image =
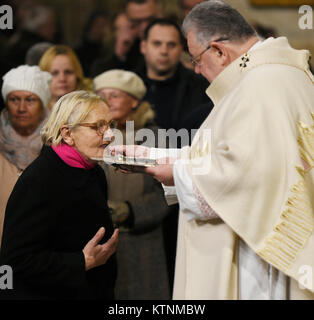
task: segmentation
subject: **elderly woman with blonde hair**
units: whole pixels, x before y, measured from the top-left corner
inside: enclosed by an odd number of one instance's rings
[[[57,100],[64,95],[76,90],[85,90],[92,91],[92,82],[90,78],[85,78],[81,64],[75,52],[69,47],[65,45],[55,45],[51,47],[44,53],[39,62],[39,66],[41,70],[49,72],[52,76],[52,80],[50,85],[51,99],[48,106],[51,110]]]
[[[116,265],[114,253],[117,244],[118,230],[114,231],[107,204],[107,188],[105,174],[93,159],[102,156],[104,150],[112,139],[110,124],[111,117],[107,106],[100,97],[85,91],[76,91],[68,94],[59,99],[42,131],[42,137],[44,145],[40,155],[22,174],[14,187],[7,206],[0,255],[0,264],[10,265],[14,271],[14,290],[0,290],[0,294],[12,299],[113,299],[113,291],[116,275]]]
[[[108,183],[108,198],[113,220],[120,229],[119,243],[117,249],[118,275],[115,293],[118,299],[149,300],[170,299],[165,254],[162,233],[162,221],[168,212],[168,207],[165,201],[161,185],[151,177],[141,174],[126,175],[110,167],[105,167]],[[115,133],[116,138],[115,143],[122,144],[119,140],[118,133],[124,139],[125,143],[134,144],[134,139],[139,131],[145,129],[153,137],[157,136],[158,127],[154,123],[154,113],[148,102],[142,100],[146,92],[146,88],[142,80],[135,73],[118,69],[105,72],[94,79],[94,88],[97,94],[103,97],[108,103],[112,119],[116,121],[116,128],[120,131]],[[135,129],[131,132],[127,132],[127,124]],[[155,143],[155,139],[150,140],[145,143]]]

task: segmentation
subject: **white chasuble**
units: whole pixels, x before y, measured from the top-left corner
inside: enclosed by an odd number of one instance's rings
[[[275,39],[269,38],[255,49],[241,56],[221,72],[211,84],[207,92],[215,105],[212,111],[194,137],[192,145],[181,157],[192,182],[206,202],[220,218],[207,220],[196,219],[190,220],[180,214],[174,294],[174,299],[229,299],[250,298],[253,294],[241,292],[242,259],[254,252],[267,268],[262,271],[270,282],[260,285],[261,293],[267,287],[266,299],[285,299],[285,276],[289,277],[290,298],[313,299],[313,278],[305,272],[314,268],[314,170],[314,81],[309,69],[309,51],[292,49],[285,37]],[[304,286],[300,291],[297,281]]]

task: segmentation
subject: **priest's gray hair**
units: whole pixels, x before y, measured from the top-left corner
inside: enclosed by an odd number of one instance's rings
[[[184,34],[186,38],[189,31],[193,31],[195,34],[195,40],[199,43],[207,46],[209,42],[219,38],[227,39],[234,42],[243,42],[256,35],[257,34],[240,13],[232,7],[221,0],[209,0],[195,6],[185,18],[182,27],[183,34]]]

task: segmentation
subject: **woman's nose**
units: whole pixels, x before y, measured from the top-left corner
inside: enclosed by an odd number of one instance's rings
[[[61,81],[65,81],[66,79],[66,75],[62,72],[60,72],[58,76],[58,80]]]
[[[18,109],[19,112],[21,113],[26,111],[27,109],[26,101],[22,99],[19,104]]]
[[[114,141],[115,137],[113,132],[111,128],[109,128],[104,132],[103,139],[103,140],[108,142],[109,140],[110,142]]]

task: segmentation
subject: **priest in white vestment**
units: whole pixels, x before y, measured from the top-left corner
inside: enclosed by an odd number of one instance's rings
[[[216,105],[193,139],[192,146],[177,150],[148,149],[141,147],[136,150],[137,155],[158,159],[168,157],[169,164],[163,164],[143,170],[163,183],[167,199],[172,202],[178,200],[180,209],[174,291],[173,299],[314,299],[314,235],[314,78],[309,69],[309,51],[292,49],[286,38],[269,38],[261,43],[254,31],[237,11],[220,0],[209,0],[196,6],[184,20],[183,27],[196,72],[202,74],[211,84],[206,93]],[[128,156],[134,155],[133,149],[122,148]],[[123,150],[115,147],[113,153]]]

